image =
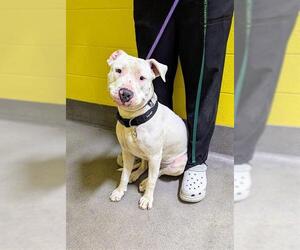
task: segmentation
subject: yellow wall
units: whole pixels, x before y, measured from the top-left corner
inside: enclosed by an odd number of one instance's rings
[[[106,77],[108,69],[106,64],[106,60],[113,51],[121,48],[131,54],[136,55],[134,25],[132,15],[132,0],[109,0],[101,1],[93,0],[85,2],[78,0],[68,1],[67,10],[67,52],[68,56],[67,65],[67,98],[108,105],[114,105],[108,94]],[[217,123],[227,126],[233,126],[233,103],[234,99],[233,94],[233,37],[231,33],[230,41],[227,52],[225,74],[220,101],[220,106],[218,114]],[[178,73],[175,86],[175,111],[184,116],[184,96],[182,75]]]
[[[65,25],[65,2],[61,0],[11,0],[9,1],[1,1],[0,10],[0,98],[23,100],[37,102],[61,104],[65,104],[65,76],[66,72],[65,65],[66,60],[65,39],[66,34]]]
[[[61,104],[65,103],[65,41],[66,28],[65,23],[65,5],[63,0],[27,0],[11,0],[1,2],[0,13],[0,98],[4,98],[40,102]],[[132,0],[91,0],[87,1],[74,0],[68,1],[67,24],[67,46],[68,55],[67,68],[67,98],[102,104],[113,105],[108,95],[106,80],[107,67],[106,59],[112,51],[121,48],[132,54],[136,54],[132,14]],[[295,69],[299,68],[300,56],[300,21],[299,18],[289,43],[285,60],[269,121],[273,125],[300,126],[300,93],[300,71]],[[228,46],[217,123],[221,125],[233,126],[233,33],[231,33]],[[176,83],[175,94],[175,109],[179,114],[184,115],[184,100],[182,75],[178,73]]]
[[[300,61],[300,17],[299,15],[289,42],[287,48],[286,55],[284,61],[283,66],[280,77],[279,82],[273,102],[273,106],[270,114],[268,123],[271,125],[275,125],[290,126],[300,127]]]
[[[73,0],[68,2],[67,9],[67,51],[68,55],[67,66],[67,98],[108,105],[114,105],[108,95],[106,74],[108,69],[106,64],[106,60],[111,53],[117,49],[123,49],[129,53],[136,55],[134,28],[132,13],[132,0],[105,0],[101,1],[95,0],[85,1]],[[300,46],[299,40],[300,36],[300,25],[299,20],[293,36],[289,44],[284,66],[270,118],[269,124],[277,125],[300,126],[300,110],[297,110],[295,104],[300,104],[300,85],[299,87],[300,72],[295,70],[297,62],[299,62]],[[218,113],[217,120],[217,124],[232,127],[233,125],[234,80],[233,75],[233,32],[231,32],[228,46]],[[175,86],[175,111],[184,116],[184,99],[182,75],[178,73]]]

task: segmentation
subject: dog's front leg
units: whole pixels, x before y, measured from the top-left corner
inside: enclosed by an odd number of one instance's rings
[[[139,202],[139,207],[143,209],[150,209],[152,208],[153,200],[153,196],[156,183],[157,179],[158,179],[160,167],[162,156],[161,154],[157,155],[156,155],[149,160],[148,165],[148,175],[145,193],[144,194],[141,198]]]
[[[110,200],[113,201],[120,201],[121,199],[124,195],[125,191],[127,191],[127,187],[132,170],[134,165],[135,157],[130,153],[128,151],[122,150],[123,162],[124,167],[123,168],[120,182],[118,187],[114,190],[110,196]]]

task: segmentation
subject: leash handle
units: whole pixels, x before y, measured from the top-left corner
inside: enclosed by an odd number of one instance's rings
[[[180,0],[175,0],[166,18],[165,19],[163,24],[152,46],[146,58],[146,59],[150,59],[162,36],[166,28],[166,27],[170,20]]]

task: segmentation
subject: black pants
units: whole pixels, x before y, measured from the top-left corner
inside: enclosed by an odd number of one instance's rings
[[[204,163],[207,158],[210,141],[214,130],[221,85],[227,41],[230,28],[233,11],[233,0],[208,0],[207,7],[207,24],[204,49],[204,0],[181,0],[170,21],[152,57],[164,64],[168,65],[167,82],[165,83],[160,79],[156,79],[154,82],[155,91],[158,96],[160,102],[172,109],[173,85],[179,56],[185,81],[187,125],[189,134],[188,149],[188,161],[187,168],[196,165]],[[134,14],[137,46],[139,57],[145,58],[160,29],[163,22],[174,0],[134,0]],[[203,79],[202,83],[199,107],[196,107],[196,101],[199,88],[199,82],[203,56],[204,56]],[[199,109],[199,116],[195,116],[195,109]]]
[[[284,55],[287,42],[295,22],[298,12],[298,5],[297,1],[291,0],[284,1],[276,0],[253,0],[249,2],[245,1],[235,1],[235,78],[236,82],[235,87],[235,97],[236,109],[234,135],[234,156],[235,164],[240,164],[249,162],[252,158],[258,140],[264,129],[269,113],[277,83]],[[248,27],[250,26],[247,36],[247,9],[249,17]]]

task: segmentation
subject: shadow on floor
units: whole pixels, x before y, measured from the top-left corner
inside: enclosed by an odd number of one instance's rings
[[[121,172],[120,168],[116,162],[116,157],[104,157],[105,154],[98,157],[88,161],[83,161],[79,164],[81,188],[87,191],[94,191],[101,187],[104,182],[108,181],[114,181],[116,188],[120,180]],[[162,176],[158,178],[164,182],[177,182],[179,178],[181,183],[181,176]],[[148,176],[147,170],[137,181],[128,185],[134,185],[138,189],[140,183]],[[179,194],[180,186],[179,184],[178,192]]]
[[[47,159],[31,161],[24,162],[24,166],[22,169],[22,175],[26,180],[26,190],[42,189],[47,190],[55,188],[61,186],[65,184],[65,158],[63,157],[59,157],[51,159]]]
[[[94,191],[99,188],[102,184],[108,180],[112,180],[117,184],[119,180],[121,172],[117,171],[118,167],[115,158],[109,157],[105,157],[103,155],[88,161],[84,161],[79,164],[80,176],[80,181],[82,190]]]

